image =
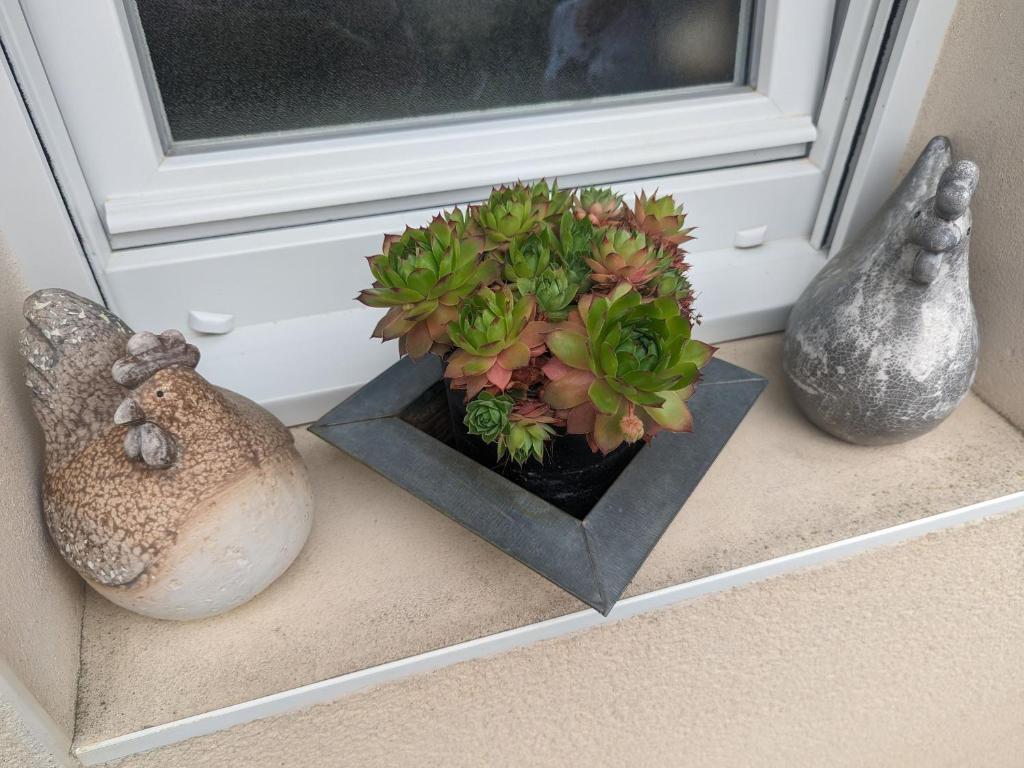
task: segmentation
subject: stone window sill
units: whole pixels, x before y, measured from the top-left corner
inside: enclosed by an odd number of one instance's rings
[[[389,663],[546,621],[536,639],[604,620],[592,611],[558,622],[586,606],[451,521],[301,429],[295,429],[296,442],[309,467],[317,500],[315,526],[303,553],[285,576],[252,602],[219,618],[189,623],[162,622],[130,614],[89,591],[83,624],[82,663],[75,745],[80,759],[89,764],[288,709],[289,691],[365,670],[382,670],[379,680],[395,677]],[[926,437],[900,446],[865,448],[846,445],[816,430],[797,413],[787,395],[779,366],[781,336],[767,336],[724,344],[720,357],[767,376],[770,384],[631,584],[625,597],[647,595],[761,563],[1011,494],[1024,487],[1024,436],[972,394],[946,423]],[[637,598],[618,613],[632,613],[666,602]],[[218,711],[270,696],[262,710]],[[1015,498],[979,510],[981,515],[1024,504]],[[435,668],[444,661],[435,654],[422,669]]]

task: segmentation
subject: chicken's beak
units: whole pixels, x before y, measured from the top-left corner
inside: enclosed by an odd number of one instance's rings
[[[123,400],[115,411],[114,418],[114,423],[118,425],[131,425],[140,424],[145,421],[145,415],[141,407],[136,400],[130,397]]]

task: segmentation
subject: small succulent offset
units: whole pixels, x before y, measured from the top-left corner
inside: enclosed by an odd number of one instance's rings
[[[485,443],[495,444],[499,458],[508,457],[521,465],[531,458],[543,461],[545,443],[556,435],[553,425],[559,421],[544,403],[533,401],[516,402],[509,394],[495,395],[484,391],[468,403],[464,423],[470,433],[479,436]]]
[[[481,392],[478,396],[467,404],[464,423],[472,433],[479,436],[487,443],[494,443],[509,433],[510,416],[515,403],[512,397],[506,394],[496,395],[489,392]]]
[[[638,195],[631,208],[610,188],[563,189],[541,182],[498,187],[484,203],[438,215],[428,225],[385,238],[382,252],[369,260],[375,283],[358,297],[364,304],[388,309],[373,334],[385,340],[399,338],[401,353],[419,357],[431,352],[443,357],[450,388],[466,390],[465,428],[513,462],[542,461],[549,442],[564,434],[584,434],[592,449],[606,454],[624,444],[652,438],[659,430],[690,431],[693,423],[686,403],[715,348],[691,338],[693,296],[682,245],[692,238],[682,209],[670,195]]]

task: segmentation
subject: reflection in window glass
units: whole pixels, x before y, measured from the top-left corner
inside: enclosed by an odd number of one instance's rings
[[[742,50],[741,0],[305,0],[134,0],[172,135],[178,141],[353,124],[590,99],[736,81],[737,46]]]

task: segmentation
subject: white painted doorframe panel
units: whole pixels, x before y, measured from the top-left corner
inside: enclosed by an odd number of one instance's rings
[[[239,327],[227,335],[187,334],[203,353],[199,371],[213,381],[263,404],[287,425],[312,422],[398,359],[397,343],[370,339],[370,333],[383,311],[357,306],[346,309]],[[791,306],[809,280],[825,262],[823,253],[809,246],[804,237],[771,241],[755,249],[726,249],[693,254],[691,275],[700,292],[695,306],[704,318],[694,335],[710,343],[783,329]]]
[[[418,210],[202,240],[115,251],[104,266],[108,282],[129,322],[147,328],[181,327],[192,310],[234,315],[238,327],[355,307],[354,298],[369,280],[365,258],[379,251],[383,234],[401,232],[407,225],[420,226],[437,212],[436,207]],[[641,189],[671,194],[686,205],[689,224],[697,226],[696,239],[687,246],[694,252],[716,251],[732,247],[736,231],[766,225],[768,241],[806,236],[820,195],[822,173],[806,160],[792,160],[745,167],[648,179],[614,185],[629,198]]]

